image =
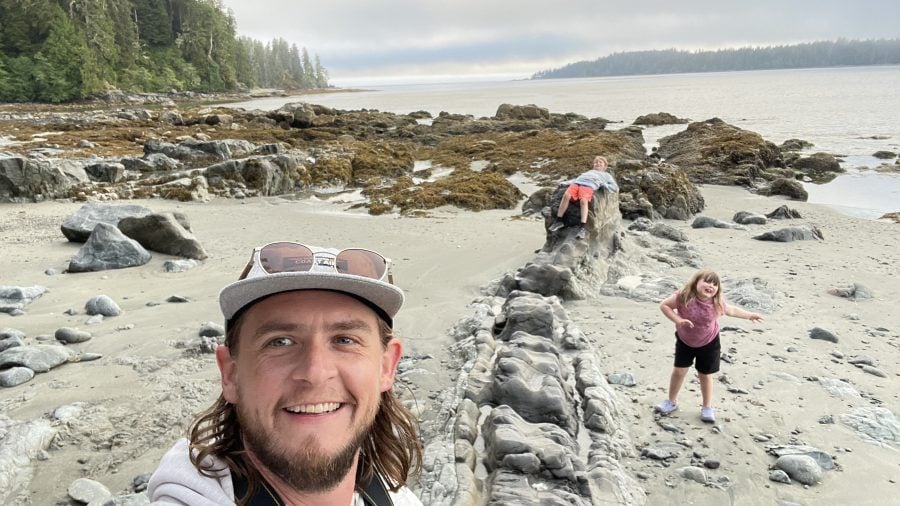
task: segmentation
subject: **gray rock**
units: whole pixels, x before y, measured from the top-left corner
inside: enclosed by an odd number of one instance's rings
[[[769,480],[780,483],[789,484],[791,483],[791,480],[787,473],[782,470],[778,469],[779,470],[769,470]]]
[[[85,272],[124,268],[146,264],[151,259],[151,255],[136,241],[125,236],[114,226],[99,222],[95,227],[87,241],[69,263],[69,272]]]
[[[813,485],[819,482],[822,476],[823,471],[814,458],[807,455],[785,455],[780,457],[776,460],[775,467],[784,471],[792,479],[807,485]]]
[[[845,398],[846,397],[857,398],[861,397],[858,391],[851,385],[841,380],[830,378],[819,378],[819,384],[832,396]]]
[[[97,325],[103,322],[104,320],[104,316],[100,314],[95,314],[97,315],[90,316],[84,323],[87,325]]]
[[[666,447],[660,447],[649,447],[642,449],[641,456],[655,460],[665,460],[677,458],[680,454],[678,452]]]
[[[166,299],[166,302],[173,303],[186,303],[191,302],[189,301],[191,300],[186,297],[178,295],[172,295]]]
[[[21,311],[26,306],[31,303],[34,299],[38,298],[47,292],[47,288],[39,285],[30,287],[8,286],[0,286],[0,312],[12,313],[17,310]]]
[[[656,222],[648,230],[651,235],[677,242],[685,242],[689,240],[686,234],[665,223]]]
[[[714,459],[705,459],[703,462],[704,467],[705,467],[709,469],[717,469],[720,467],[720,463],[718,460]]]
[[[0,341],[11,338],[16,338],[20,340],[25,339],[26,335],[23,331],[13,328],[5,327],[0,329]]]
[[[875,367],[867,365],[861,365],[860,368],[865,372],[872,375],[884,378],[886,378],[889,376],[885,372]]]
[[[611,373],[607,375],[607,381],[611,384],[615,384],[625,386],[635,386],[636,382],[632,373]]]
[[[742,228],[728,222],[705,216],[697,216],[690,226],[695,229],[706,228],[721,228],[725,229]]]
[[[683,478],[697,482],[697,483],[706,484],[707,478],[705,470],[702,468],[694,466],[686,466],[678,469],[678,474]]]
[[[197,261],[192,259],[183,259],[181,260],[166,260],[163,264],[163,269],[165,272],[172,273],[183,272],[194,268],[200,264]]]
[[[763,233],[753,237],[753,239],[765,241],[786,242],[791,242],[797,240],[824,240],[822,232],[815,226],[809,225],[804,227],[790,227]]]
[[[786,205],[782,205],[771,212],[765,215],[767,219],[799,219],[803,216],[797,211],[790,208]]]
[[[89,299],[85,305],[85,310],[88,315],[102,315],[108,317],[115,316],[119,316],[122,312],[120,307],[109,297],[105,295],[98,295]]]
[[[800,181],[793,178],[779,178],[772,181],[767,188],[760,189],[760,193],[766,195],[783,195],[795,200],[804,201],[808,201],[808,193]]]
[[[13,387],[27,382],[34,378],[35,372],[27,367],[12,367],[8,369],[0,370],[0,386],[5,387]]]
[[[834,468],[833,458],[827,453],[815,447],[804,445],[776,445],[767,447],[767,452],[778,457],[789,455],[803,455],[811,458],[824,470],[830,470]]]
[[[20,346],[24,346],[24,340],[16,336],[10,337],[0,340],[0,352],[1,352],[7,349]]]
[[[208,256],[199,242],[193,235],[182,223],[187,221],[183,214],[180,218],[171,213],[154,214],[144,216],[122,219],[117,227],[127,236],[137,241],[146,248],[153,251],[200,260],[206,259]]]
[[[68,344],[74,344],[89,341],[93,336],[88,332],[67,327],[63,327],[56,330],[54,336],[59,341]]]
[[[749,225],[754,224],[763,225],[767,224],[767,219],[765,216],[750,212],[746,211],[739,211],[733,216],[732,221],[739,224],[744,225]]]
[[[199,336],[204,337],[220,337],[225,335],[225,329],[223,325],[211,321],[203,323],[199,331]]]
[[[117,183],[123,181],[125,177],[125,167],[122,163],[114,162],[101,162],[85,167],[85,171],[92,181],[111,183]]]
[[[834,343],[838,343],[839,340],[837,336],[831,332],[825,329],[819,327],[815,327],[809,331],[809,336],[811,339],[822,340]]]
[[[847,361],[848,363],[854,365],[868,365],[873,367],[877,365],[875,360],[871,357],[863,355],[854,356],[850,357]]]
[[[96,481],[85,478],[78,478],[68,487],[67,491],[69,496],[75,500],[84,503],[91,503],[95,501],[104,501],[112,496],[108,488]]]
[[[850,413],[841,415],[840,419],[842,423],[855,431],[866,441],[871,443],[889,447],[900,443],[900,425],[891,411],[882,407],[863,407],[853,409]]]
[[[70,349],[60,345],[36,345],[17,347],[8,349],[0,353],[0,370],[12,366],[21,366],[29,368],[36,372],[46,372],[53,368],[66,362],[74,356],[75,352]]]
[[[37,201],[45,199],[63,197],[73,184],[87,181],[87,176],[81,166],[73,162],[53,162],[0,154],[0,202],[24,202]]]
[[[150,209],[136,205],[117,205],[97,203],[88,203],[66,219],[61,228],[63,233],[68,240],[74,242],[83,242],[87,241],[95,227],[99,223],[105,223],[109,225],[116,226],[122,218],[136,216],[144,216],[151,213]]]

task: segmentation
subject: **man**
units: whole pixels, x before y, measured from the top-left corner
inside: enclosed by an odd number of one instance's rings
[[[223,288],[218,297],[226,323],[226,345],[217,347],[216,356],[223,390],[217,401],[191,424],[190,441],[182,439],[163,457],[148,486],[153,504],[216,505],[237,503],[255,505],[422,505],[405,485],[408,473],[420,469],[422,453],[413,417],[391,392],[402,347],[392,330],[392,321],[404,301],[403,291],[391,284],[390,261],[375,252],[361,249],[334,250],[281,241],[257,248],[239,280]]]
[[[589,211],[588,207],[595,191],[602,187],[611,192],[618,192],[619,188],[612,176],[607,172],[608,162],[604,156],[596,156],[593,161],[592,168],[571,181],[560,203],[556,220],[548,229],[549,232],[555,232],[565,227],[563,220],[571,200],[580,201],[580,227],[576,235],[576,239],[583,239],[586,235],[586,227]]]

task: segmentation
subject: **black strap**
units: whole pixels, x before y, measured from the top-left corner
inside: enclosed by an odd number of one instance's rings
[[[376,475],[367,484],[357,483],[361,497],[367,506],[394,506],[390,496],[382,480]],[[261,485],[249,499],[246,506],[284,506],[284,504],[268,483],[262,480]],[[242,498],[246,493],[249,486],[247,478],[232,471],[232,480],[235,498]]]

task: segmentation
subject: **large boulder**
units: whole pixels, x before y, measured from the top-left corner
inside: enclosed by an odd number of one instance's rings
[[[808,193],[805,189],[800,181],[792,178],[778,178],[771,182],[768,187],[760,190],[760,193],[767,195],[782,195],[787,196],[793,200],[806,201],[808,198]]]
[[[104,223],[114,227],[118,225],[119,221],[127,217],[139,217],[149,215],[152,211],[145,207],[137,205],[118,205],[98,203],[89,203],[84,205],[66,219],[61,226],[62,232],[69,241],[76,242],[86,242],[97,224]]]
[[[151,255],[136,241],[127,237],[115,226],[104,223],[99,223],[95,227],[87,241],[71,260],[68,268],[69,272],[85,272],[124,268],[146,264],[151,259]]]
[[[257,190],[264,195],[275,195],[293,192],[308,186],[309,182],[308,172],[303,164],[293,156],[287,155],[270,155],[268,156],[258,156],[237,160],[230,160],[209,166],[203,173],[211,187],[220,188],[229,186],[229,181],[240,183]]]
[[[640,116],[635,119],[633,123],[634,125],[647,126],[656,126],[678,124],[685,124],[689,122],[689,119],[679,118],[669,113],[663,112],[653,113]]]
[[[206,259],[208,256],[203,247],[190,231],[171,213],[155,213],[144,216],[124,218],[119,222],[118,227],[125,235],[135,240],[149,250],[189,258],[200,260]]]
[[[0,155],[0,202],[21,202],[36,201],[52,198],[64,197],[73,185],[88,181],[88,177],[82,166],[74,162],[33,160],[21,157]]]
[[[85,167],[85,171],[92,181],[112,183],[117,183],[123,181],[125,176],[125,167],[122,163],[114,162],[101,162]]]
[[[624,218],[633,219],[644,216],[651,219],[662,218],[686,220],[703,209],[705,205],[702,195],[697,187],[690,179],[685,171],[678,167],[668,164],[655,164],[649,161],[631,160],[622,160],[615,165],[615,175],[620,188],[620,209]],[[643,202],[650,203],[648,208]]]
[[[521,120],[544,119],[550,119],[550,114],[548,109],[532,104],[521,106],[508,104],[504,103],[499,106],[493,118],[503,120]]]
[[[843,172],[838,160],[832,155],[828,153],[819,152],[806,157],[800,158],[793,162],[792,168],[801,172],[818,182],[827,182],[834,178],[838,173]]]
[[[763,176],[767,169],[783,165],[779,148],[774,144],[762,138],[759,134],[730,125],[718,118],[714,118],[701,122],[690,123],[684,131],[660,139],[658,153],[665,161],[683,168],[695,183],[753,186],[755,180]]]

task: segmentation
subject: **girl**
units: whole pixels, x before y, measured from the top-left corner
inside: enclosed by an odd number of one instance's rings
[[[721,294],[719,277],[714,271],[702,270],[693,275],[688,283],[680,290],[671,295],[660,304],[660,308],[664,315],[676,325],[676,341],[674,367],[670,380],[668,398],[657,405],[655,410],[666,416],[678,408],[677,397],[689,368],[695,360],[700,382],[702,399],[701,420],[711,423],[715,422],[715,412],[711,405],[713,379],[712,375],[719,371],[720,361],[719,316],[725,315],[747,319],[754,322],[763,321],[763,316],[727,304]]]

